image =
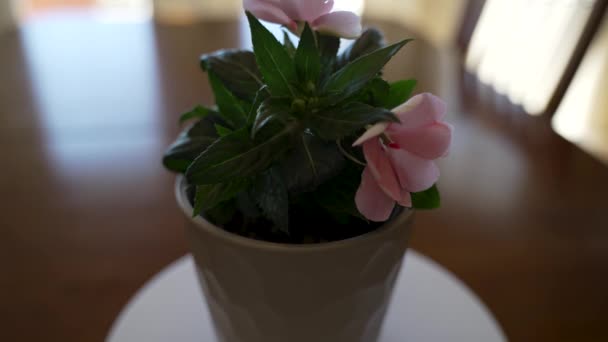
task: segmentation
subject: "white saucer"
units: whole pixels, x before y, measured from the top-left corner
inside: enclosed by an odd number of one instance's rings
[[[409,251],[397,284],[392,302],[388,312],[380,342],[504,342],[506,338],[499,326],[485,306],[463,283],[437,264],[415,252]],[[199,289],[192,258],[188,256],[179,260],[160,273],[139,290],[114,323],[106,341],[111,342],[212,342],[216,340],[205,301]]]

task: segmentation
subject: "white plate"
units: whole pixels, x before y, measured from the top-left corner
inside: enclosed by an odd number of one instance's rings
[[[440,341],[459,342],[502,342],[506,339],[499,326],[484,305],[463,283],[437,264],[416,252],[410,251],[406,256],[406,260],[400,274],[390,308],[388,312],[380,342],[436,342]],[[160,273],[145,285],[133,298],[117,319],[107,338],[107,342],[187,342],[216,341],[204,299],[199,289],[192,258],[188,256],[179,260]]]

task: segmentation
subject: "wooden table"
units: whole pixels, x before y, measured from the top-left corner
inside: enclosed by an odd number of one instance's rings
[[[172,198],[173,176],[161,168],[160,155],[178,131],[177,116],[197,103],[211,103],[212,97],[204,75],[198,69],[198,54],[222,48],[249,45],[241,23],[219,22],[186,27],[155,26],[151,23],[103,23],[86,14],[74,12],[42,17],[16,32],[0,35],[0,209],[0,323],[0,341],[102,341],[117,314],[136,290],[152,275],[187,252],[182,229],[183,219]],[[386,70],[391,79],[414,77],[420,79],[419,91],[432,91],[447,99],[457,135],[451,156],[442,162],[444,205],[439,211],[419,213],[412,247],[434,259],[466,282],[491,309],[511,341],[598,341],[608,339],[608,290],[608,169],[553,133],[544,120],[531,119],[498,101],[462,71],[460,59],[453,49],[436,49],[419,40],[404,50]],[[392,41],[408,33],[397,26],[383,25]]]

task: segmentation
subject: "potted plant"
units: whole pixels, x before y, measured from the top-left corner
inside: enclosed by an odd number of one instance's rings
[[[179,174],[176,184],[177,201],[189,218],[187,230],[201,283],[220,341],[332,341],[375,341],[405,252],[414,209],[429,209],[439,207],[439,194],[435,185],[440,173],[434,161],[447,153],[451,140],[451,126],[442,121],[446,108],[440,99],[428,93],[410,97],[416,82],[410,79],[390,84],[382,78],[382,68],[409,40],[386,46],[382,34],[374,29],[362,30],[359,16],[349,12],[332,12],[333,0],[248,0],[244,1],[255,51],[225,50],[202,56],[201,67],[207,73],[215,98],[215,107],[198,106],[182,116],[181,121],[190,123],[167,152],[163,161],[167,168]],[[260,23],[259,19],[283,24],[287,31],[282,43]],[[357,39],[339,54],[340,38]],[[294,35],[300,37],[298,45],[291,42]]]

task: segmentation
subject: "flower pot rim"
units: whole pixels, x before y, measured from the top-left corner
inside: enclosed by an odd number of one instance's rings
[[[369,243],[370,239],[380,239],[407,222],[413,219],[415,210],[410,209],[406,209],[399,215],[379,228],[365,234],[346,239],[335,241],[310,244],[292,244],[271,242],[249,238],[233,233],[227,231],[217,226],[200,216],[192,217],[193,208],[186,193],[186,178],[182,175],[177,175],[175,185],[175,191],[176,199],[180,208],[189,219],[199,229],[218,238],[226,241],[232,244],[251,249],[262,249],[280,252],[295,253],[307,253],[345,249],[356,248],[361,245]]]

